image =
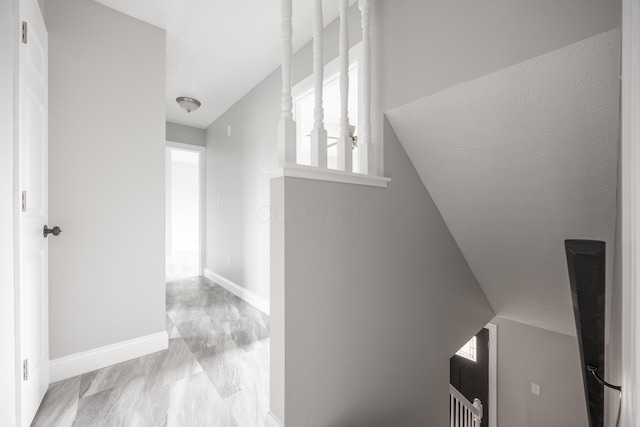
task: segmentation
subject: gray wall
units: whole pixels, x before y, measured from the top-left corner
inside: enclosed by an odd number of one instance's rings
[[[580,364],[577,338],[496,317],[492,322],[498,325],[498,426],[539,427],[557,426],[568,427],[588,427],[587,413]],[[541,396],[532,395],[531,390],[531,382],[541,385]]]
[[[449,357],[493,317],[493,313],[459,249],[388,122],[385,128],[385,151],[388,176],[392,178],[389,188],[385,189],[289,178],[284,179],[284,206],[272,206],[274,223],[284,221],[285,262],[283,283],[271,283],[274,290],[284,289],[285,321],[285,425],[312,427],[391,426],[405,427],[446,425],[448,420]]]
[[[50,244],[50,355],[52,359],[165,330],[164,254],[165,72],[165,32],[91,1],[75,0],[48,0],[46,18],[49,32],[50,64],[50,132],[49,147],[50,223],[61,226],[63,233]]]
[[[167,141],[179,142],[189,144],[200,146],[206,146],[206,138],[205,131],[206,130],[169,122],[166,122],[166,137]]]
[[[15,424],[15,393],[17,369],[15,357],[14,288],[14,199],[14,55],[17,44],[18,24],[17,9],[14,1],[2,1],[0,5],[0,71],[0,222],[5,225],[0,242],[0,334],[3,338],[2,352],[0,350],[0,425],[11,426]]]
[[[277,163],[277,126],[280,114],[281,78],[279,69],[271,74],[207,128],[206,181],[207,224],[206,268],[265,298],[269,299],[269,227],[268,206],[270,202],[268,176],[263,172]],[[294,84],[311,74],[312,64],[312,46],[308,44],[296,53],[294,67]],[[338,56],[338,23],[334,20],[325,30],[325,62],[329,62]],[[351,45],[357,44],[362,39],[359,24],[360,16],[356,6],[350,8]],[[231,266],[227,265],[227,257],[232,257]],[[231,136],[226,132],[231,125]],[[220,195],[220,205],[216,202]]]

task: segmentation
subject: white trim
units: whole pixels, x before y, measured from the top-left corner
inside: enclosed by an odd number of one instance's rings
[[[284,427],[284,424],[279,421],[273,413],[269,411],[266,416],[265,421],[265,427]]]
[[[166,147],[186,151],[194,152],[198,153],[199,159],[198,163],[199,167],[200,188],[199,209],[200,213],[199,220],[199,249],[200,247],[199,265],[198,269],[199,275],[204,275],[204,268],[206,261],[206,204],[206,147],[173,141],[167,140],[166,143]]]
[[[620,194],[622,205],[622,291],[622,332],[621,336],[622,348],[622,394],[620,426],[640,426],[640,410],[637,404],[640,399],[640,341],[640,271],[638,267],[640,252],[640,225],[637,220],[640,213],[640,198],[637,193],[640,189],[640,12],[640,0],[622,0],[622,46],[621,125],[621,189]]]
[[[166,331],[161,332],[113,344],[55,359],[50,361],[50,382],[52,383],[76,376],[99,369],[159,351],[168,349],[168,335]]]
[[[292,88],[292,97],[294,105],[296,100],[313,91],[314,83],[314,75],[311,74],[299,82]],[[340,57],[338,56],[324,66],[324,75],[325,77],[324,82],[325,86],[329,82],[339,78],[340,64]],[[349,49],[349,58],[350,70],[354,63],[358,62],[361,56],[362,49],[361,42],[360,42]]]
[[[498,342],[497,325],[493,323],[488,323],[485,327],[489,332],[489,404],[488,409],[489,423],[489,427],[497,427],[497,356]]]
[[[166,142],[166,146],[169,147],[187,151],[196,151],[201,153],[205,153],[206,147],[198,145],[179,142],[175,141],[167,140]]]
[[[288,165],[275,167],[265,171],[270,179],[282,177],[289,177],[305,179],[351,184],[386,188],[391,178],[340,171],[329,169],[321,169],[312,166],[293,164],[286,164]]]
[[[0,425],[13,426],[19,425],[21,412],[20,389],[20,371],[19,366],[20,354],[19,341],[20,333],[19,324],[16,320],[19,316],[19,278],[18,257],[19,231],[17,217],[19,210],[19,205],[17,200],[19,171],[18,164],[18,96],[16,89],[18,81],[19,51],[19,6],[17,1],[8,1],[0,4],[0,48],[3,57],[0,68],[0,143],[0,218],[6,230],[0,243],[0,334],[2,338],[2,349],[0,353]]]
[[[208,279],[214,282],[264,313],[268,315],[270,314],[270,301],[224,277],[205,268],[204,272],[204,276]]]

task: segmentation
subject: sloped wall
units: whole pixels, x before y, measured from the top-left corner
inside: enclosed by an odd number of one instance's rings
[[[285,256],[283,284],[272,277],[272,289],[284,289],[284,334],[285,424],[298,427],[405,426],[409,427],[446,425],[448,418],[448,363],[452,354],[493,317],[493,313],[453,238],[390,125],[385,123],[386,174],[393,179],[387,189],[286,178],[281,180],[285,207],[272,205],[272,223],[282,223]]]

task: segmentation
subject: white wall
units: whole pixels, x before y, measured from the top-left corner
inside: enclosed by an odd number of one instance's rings
[[[459,249],[388,122],[385,129],[386,174],[393,179],[387,189],[286,178],[274,182],[273,186],[283,185],[283,200],[277,200],[272,207],[274,227],[283,236],[273,236],[274,242],[285,241],[284,278],[273,277],[272,294],[284,292],[284,333],[272,326],[272,339],[281,345],[284,339],[284,372],[278,372],[279,365],[272,366],[271,380],[284,378],[284,425],[311,427],[391,426],[404,427],[447,425],[448,416],[449,357],[493,317],[493,313]],[[272,388],[272,411],[281,411],[281,391]],[[272,354],[281,351],[273,344]]]
[[[576,427],[588,427],[587,413],[577,338],[500,318],[491,321],[497,325],[498,337],[498,426],[544,427],[551,426]],[[531,390],[531,382],[541,385],[541,396],[532,395]]]
[[[166,122],[166,139],[169,141],[178,142],[201,146],[206,146],[206,140],[205,129],[201,129],[192,127],[169,122]]]
[[[279,68],[269,76],[209,126],[206,131],[207,148],[206,161],[206,187],[207,219],[206,268],[265,298],[269,299],[269,231],[268,206],[270,202],[268,178],[263,171],[273,166],[277,161],[277,125],[280,114],[281,78]],[[312,45],[308,44],[295,54],[294,85],[312,73]],[[334,21],[325,28],[325,64],[338,56],[338,22]],[[359,10],[353,5],[350,10],[350,44],[355,46],[361,39]],[[231,136],[228,136],[228,126],[231,126]],[[228,257],[232,258],[231,266],[227,262]],[[220,195],[220,205],[216,202]]]
[[[14,57],[18,31],[17,3],[13,1],[2,1],[0,5],[0,72],[0,220],[4,227],[0,244],[0,334],[3,338],[3,344],[0,353],[0,426],[14,426],[16,413],[15,402],[15,382],[17,371],[15,356],[14,289],[14,154]]]
[[[99,347],[164,331],[165,327],[164,245],[165,79],[165,32],[91,1],[75,0],[47,0],[46,19],[49,32],[50,64],[50,165],[50,224],[61,226],[63,233],[50,243],[50,355],[52,359]]]

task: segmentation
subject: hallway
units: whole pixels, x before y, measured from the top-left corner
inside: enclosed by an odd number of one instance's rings
[[[93,426],[174,426],[255,427],[264,425],[264,416],[268,410],[269,382],[269,317],[206,278],[197,277],[167,283],[166,300],[169,349],[52,384],[49,388],[32,426]]]

